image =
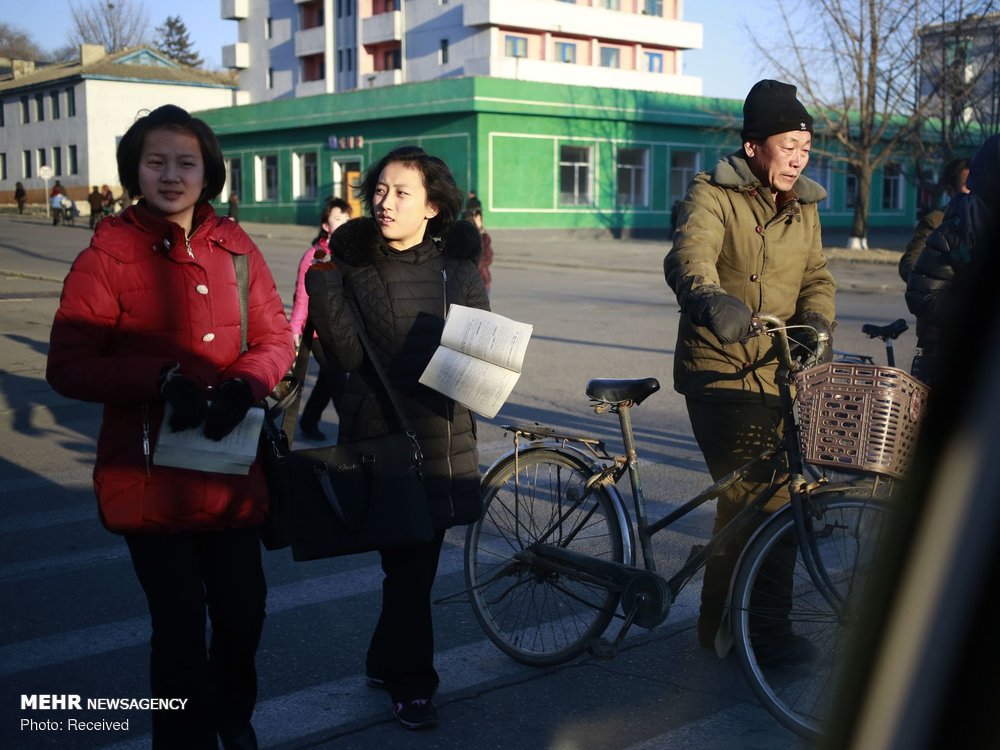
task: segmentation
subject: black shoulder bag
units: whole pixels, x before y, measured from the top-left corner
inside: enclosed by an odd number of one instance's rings
[[[302,388],[308,364],[313,325],[307,322],[293,372],[293,388],[267,414],[262,435],[264,464],[271,499],[269,513],[262,536],[266,547],[273,549],[290,546],[294,560],[302,561],[351,554],[429,541],[434,535],[423,478],[422,453],[415,434],[404,415],[397,396],[360,321],[348,307],[364,349],[396,413],[400,431],[381,437],[327,447],[291,450]]]

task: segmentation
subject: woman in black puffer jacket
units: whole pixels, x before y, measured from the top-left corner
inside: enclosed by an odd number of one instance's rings
[[[475,417],[464,407],[417,382],[438,345],[449,304],[488,309],[488,299],[476,266],[481,249],[478,231],[469,222],[457,221],[463,197],[445,163],[414,146],[393,150],[367,172],[360,189],[366,209],[374,217],[354,219],[334,231],[329,243],[335,267],[317,265],[306,276],[310,316],[331,365],[351,374],[341,403],[339,439],[345,442],[388,434],[399,429],[391,404],[365,355],[347,306],[351,306],[366,331],[420,442],[432,518],[437,533],[430,543],[380,550],[384,572],[382,610],[366,656],[368,684],[389,690],[396,718],[407,728],[433,727],[437,719],[431,698],[439,682],[434,666],[430,594],[446,527],[473,522],[480,512],[480,488]]]
[[[932,383],[940,374],[952,323],[958,310],[971,301],[972,290],[987,255],[996,252],[1000,231],[1000,135],[994,135],[985,141],[972,159],[967,183],[970,193],[957,195],[948,205],[943,221],[928,238],[909,277],[906,293],[907,308],[917,317],[918,357],[914,359],[913,374],[928,383]]]

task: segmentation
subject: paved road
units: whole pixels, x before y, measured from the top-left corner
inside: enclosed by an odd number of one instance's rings
[[[261,692],[255,723],[265,748],[533,748],[586,749],[746,748],[764,750],[805,747],[759,707],[732,659],[721,660],[696,647],[693,629],[697,582],[682,594],[666,623],[650,633],[637,631],[613,661],[585,659],[548,671],[513,663],[484,639],[466,603],[441,604],[436,612],[442,727],[430,733],[408,734],[392,721],[384,695],[363,686],[363,655],[376,615],[380,577],[376,555],[299,564],[280,553],[266,555],[270,611],[259,657]],[[0,502],[0,599],[6,608],[0,626],[0,746],[12,748],[139,748],[148,746],[149,717],[141,711],[81,712],[82,719],[129,722],[127,731],[21,730],[21,719],[66,721],[74,713],[21,710],[21,694],[68,693],[90,698],[145,697],[148,626],[145,605],[122,542],[99,527],[89,480],[99,416],[97,406],[67,401],[51,392],[44,381],[44,356],[61,280],[90,233],[84,228],[53,228],[40,218],[0,216]],[[535,324],[525,371],[509,403],[495,420],[483,420],[480,435],[484,467],[505,449],[504,421],[541,421],[596,433],[616,446],[614,421],[589,410],[582,390],[590,376],[656,376],[665,387],[635,412],[645,486],[654,514],[704,483],[706,476],[679,399],[670,389],[670,353],[676,330],[676,307],[661,280],[662,243],[554,238],[531,238],[497,233],[493,301],[496,311]],[[835,262],[841,285],[839,347],[879,354],[857,331],[861,322],[906,316],[893,264]],[[249,225],[283,290],[291,290],[296,264],[312,234],[308,228]],[[658,537],[657,558],[665,569],[707,533],[707,510],[675,533]],[[462,590],[462,533],[449,533],[436,591],[439,597]],[[329,409],[323,427],[335,435],[336,415]]]

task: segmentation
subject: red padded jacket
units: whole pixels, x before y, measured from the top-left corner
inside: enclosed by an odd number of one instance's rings
[[[182,228],[151,212],[141,203],[99,224],[89,246],[77,257],[66,279],[50,337],[46,379],[63,396],[105,404],[93,477],[102,521],[109,530],[119,533],[172,533],[260,524],[267,510],[267,489],[259,462],[246,477],[154,466],[144,453],[143,428],[148,423],[151,445],[155,445],[164,410],[157,383],[163,368],[178,362],[182,373],[205,387],[237,376],[248,383],[255,399],[262,399],[289,369],[293,356],[291,331],[272,277],[259,249],[235,222],[217,216],[207,203],[197,206],[192,235],[186,239]],[[249,271],[248,320],[248,350],[241,355],[240,305],[232,255],[247,254]]]

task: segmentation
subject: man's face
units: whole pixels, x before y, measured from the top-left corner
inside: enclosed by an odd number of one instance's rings
[[[746,141],[743,145],[751,171],[763,184],[775,192],[791,190],[795,182],[808,163],[812,137],[808,131],[791,131],[773,135],[762,141]]]

